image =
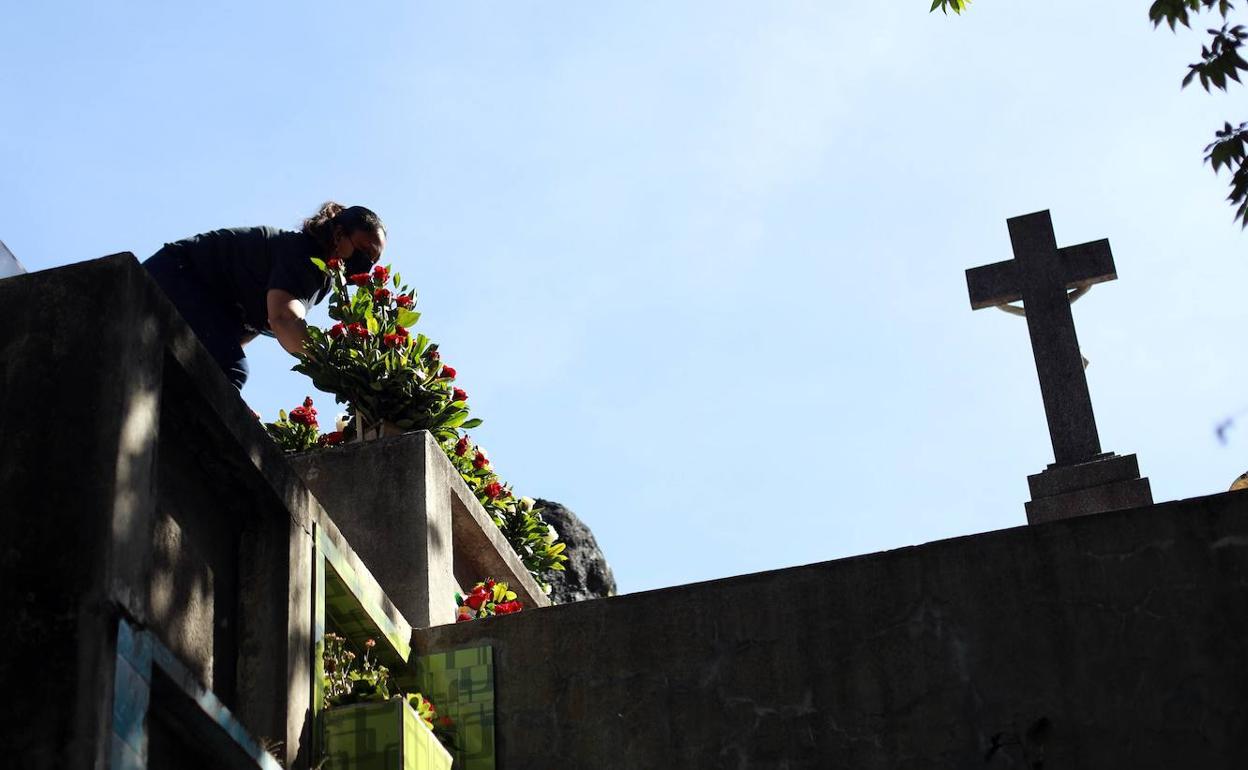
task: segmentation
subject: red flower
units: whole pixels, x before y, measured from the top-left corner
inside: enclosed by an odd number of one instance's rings
[[[440,354],[436,348],[437,347],[431,347],[426,351],[425,356],[429,361],[436,362],[440,361]]]
[[[341,338],[346,332],[346,327],[341,323],[337,323],[330,329],[329,333],[332,338],[337,339]]]
[[[400,326],[396,325],[395,329],[395,333],[401,337],[405,339],[409,338],[410,334],[407,328]]]
[[[294,423],[313,427],[317,427],[316,410],[305,406],[302,406],[293,408],[289,415],[290,421]]]
[[[331,258],[326,261],[326,267],[330,270],[336,271],[342,268],[342,263],[340,259],[336,258]]]
[[[454,388],[452,397],[454,401],[466,401],[468,397],[465,391],[460,388]]]
[[[475,591],[465,599],[465,604],[474,611],[479,609],[485,602],[487,598],[486,593]]]
[[[339,431],[333,431],[321,437],[320,442],[325,445],[330,446],[338,444],[343,441],[343,434]]]
[[[467,436],[464,436],[459,439],[455,446],[455,452],[457,456],[464,456],[469,448],[469,440]]]
[[[313,401],[310,396],[306,396],[303,405],[305,408],[309,408],[313,407]]]
[[[404,334],[392,333],[383,335],[383,343],[386,347],[395,348],[406,344],[408,337]]]
[[[473,466],[478,470],[488,466],[489,462],[488,458],[484,452],[479,449],[478,450],[473,460]],[[491,495],[492,498],[497,495]]]
[[[369,285],[371,279],[368,273],[357,273],[359,274],[354,274],[348,277],[349,282],[357,286],[362,287]]]
[[[410,308],[414,303],[414,298],[410,295],[398,295],[395,300],[398,307],[403,308]]]
[[[391,296],[391,292],[387,289],[381,288],[374,291],[373,297],[375,301],[381,303],[388,302]]]
[[[347,328],[351,334],[362,339],[367,339],[370,335],[368,328],[364,325],[360,323],[351,323]]]
[[[492,482],[484,487],[484,493],[492,500],[498,498],[502,493],[502,487],[499,482]]]
[[[380,283],[384,283],[388,280],[389,274],[387,268],[381,265],[378,265],[373,268],[373,279]]]
[[[517,600],[512,600],[510,601],[502,602],[495,605],[495,610],[497,614],[510,614],[521,611],[522,609],[521,603]]]
[[[450,379],[454,379],[457,373],[455,369],[448,365],[444,365],[439,376],[445,378]]]

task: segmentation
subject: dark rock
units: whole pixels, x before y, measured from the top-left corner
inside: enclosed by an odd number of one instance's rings
[[[557,532],[560,539],[567,544],[565,552],[568,558],[565,572],[553,571],[547,576],[552,589],[550,597],[554,602],[563,604],[590,599],[611,596],[616,593],[616,583],[611,569],[592,532],[576,514],[562,505],[548,500],[538,499],[537,504],[542,508],[542,516]]]

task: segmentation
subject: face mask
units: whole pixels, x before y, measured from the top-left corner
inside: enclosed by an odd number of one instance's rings
[[[371,257],[366,251],[359,249],[355,249],[347,259],[346,265],[348,273],[356,273],[367,272],[372,267],[373,261]]]

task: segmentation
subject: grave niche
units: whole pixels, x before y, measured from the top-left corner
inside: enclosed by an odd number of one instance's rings
[[[0,280],[0,434],[5,448],[0,471],[0,528],[7,542],[0,561],[0,607],[12,623],[4,656],[0,656],[0,682],[36,681],[33,690],[53,695],[0,697],[0,739],[16,767],[96,767],[108,744],[106,714],[118,683],[115,656],[118,624],[131,623],[185,665],[186,679],[205,689],[248,733],[284,744],[291,767],[307,760],[311,521],[320,511],[207,354],[131,254]],[[152,726],[156,752],[176,744],[177,732],[161,733],[160,708]],[[108,315],[76,314],[66,309],[109,306]]]

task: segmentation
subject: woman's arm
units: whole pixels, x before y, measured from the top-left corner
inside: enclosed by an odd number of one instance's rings
[[[284,349],[293,355],[303,354],[303,347],[308,338],[305,317],[305,309],[302,303],[287,291],[280,289],[269,289],[266,296],[269,327]]]

